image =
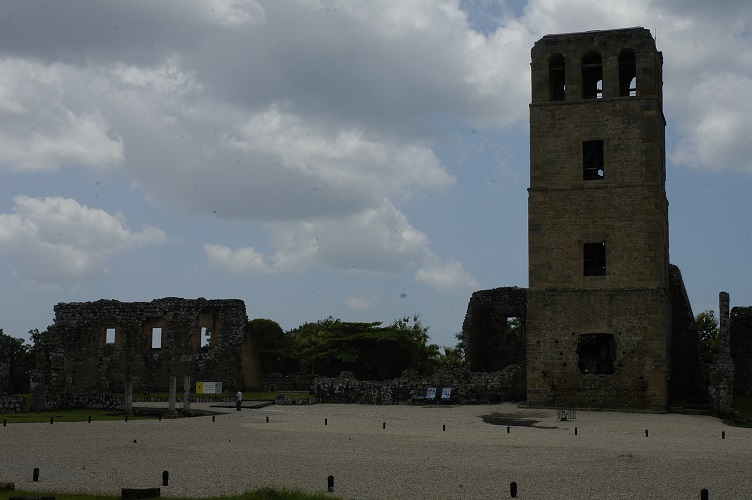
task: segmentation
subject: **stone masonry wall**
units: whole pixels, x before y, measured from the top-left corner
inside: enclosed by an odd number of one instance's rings
[[[735,368],[734,375],[734,393],[752,396],[752,307],[735,307],[731,309],[730,318],[730,336],[731,354]]]
[[[719,292],[719,337],[720,343],[718,353],[714,356],[713,361],[709,367],[709,382],[708,390],[714,413],[724,417],[731,417],[733,412],[734,377],[735,367],[732,357],[729,333],[729,294],[725,292]]]
[[[498,372],[464,372],[457,374],[444,371],[430,376],[420,376],[413,370],[406,370],[400,378],[384,381],[360,381],[345,372],[337,378],[317,378],[315,382],[315,390],[318,400],[323,403],[390,404],[410,404],[422,402],[428,387],[452,388],[451,402],[459,404],[495,403],[511,401],[522,401],[525,397],[525,368],[521,365],[511,365]]]
[[[470,299],[462,329],[465,357],[469,370],[479,372],[498,371],[509,365],[525,363],[525,350],[524,341],[517,345],[511,345],[507,336],[507,322],[509,318],[519,318],[523,329],[526,321],[527,305],[527,288],[503,287],[474,292]],[[524,330],[521,337],[524,340]]]
[[[663,60],[648,29],[631,28],[544,36],[531,50],[530,179],[528,208],[529,277],[527,323],[528,403],[533,405],[649,409],[665,408],[668,401],[668,381],[670,377],[671,309],[668,278],[668,205],[665,188],[665,122],[662,109],[661,65]],[[625,49],[635,56],[636,95],[620,95],[620,57]],[[550,91],[557,78],[548,63],[557,59],[565,63],[560,97]],[[584,92],[596,79],[602,83],[602,93]],[[597,166],[597,175],[588,174],[589,168]],[[586,257],[585,249],[598,251]],[[597,78],[590,80],[597,64]]]
[[[670,265],[669,286],[672,316],[671,359],[671,373],[669,391],[673,401],[684,400],[707,401],[707,388],[704,382],[699,347],[698,334],[693,312],[691,307],[680,270],[676,265]]]
[[[0,396],[0,414],[7,414],[20,413],[26,411],[24,399],[18,396]]]
[[[51,337],[38,362],[40,391],[46,393],[47,404],[60,405],[73,393],[91,390],[122,392],[126,381],[131,379],[135,392],[163,390],[172,375],[180,379],[187,376],[193,381],[221,381],[227,388],[261,388],[260,362],[252,339],[246,331],[248,320],[243,301],[232,299],[202,299],[163,298],[147,302],[122,302],[114,300],[102,300],[84,303],[61,303],[55,306],[55,321],[50,330]],[[202,327],[211,335],[210,344],[201,346]],[[160,333],[161,328],[161,347],[152,349],[152,336]],[[107,329],[114,330],[114,342],[107,342]]]

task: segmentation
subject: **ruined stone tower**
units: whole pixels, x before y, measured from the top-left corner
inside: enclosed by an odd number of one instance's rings
[[[668,206],[665,189],[665,122],[662,110],[662,58],[648,29],[636,28],[543,36],[532,49],[532,101],[530,108],[529,269],[527,317],[527,395],[529,404],[613,408],[663,408],[667,405],[671,330],[671,304],[669,295]]]

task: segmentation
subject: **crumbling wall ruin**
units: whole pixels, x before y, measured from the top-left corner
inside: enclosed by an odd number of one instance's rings
[[[729,295],[725,292],[719,292],[719,339],[720,343],[718,353],[714,356],[713,361],[709,369],[709,393],[714,413],[729,418],[733,413],[734,375],[735,369],[732,355],[729,331]]]
[[[734,393],[743,395],[752,396],[752,307],[735,307],[731,309],[729,326],[731,355],[734,366]]]
[[[253,337],[247,329],[248,321],[244,301],[235,299],[186,299],[169,297],[146,302],[124,302],[109,300],[81,303],[60,303],[55,306],[55,319],[37,359],[37,386],[34,394],[39,396],[38,405],[59,405],[73,393],[96,390],[123,391],[126,381],[132,381],[134,391],[163,391],[171,376],[190,377],[192,381],[221,381],[227,388],[260,388],[262,384],[260,364]]]
[[[465,371],[458,373],[443,371],[427,376],[421,376],[416,371],[408,369],[398,378],[382,381],[361,381],[353,377],[351,372],[344,372],[335,378],[315,378],[315,393],[318,400],[324,403],[353,404],[412,404],[424,402],[424,398],[429,387],[451,388],[451,403],[466,404],[496,403],[521,401],[525,399],[526,386],[525,381],[525,368],[521,365],[511,365],[502,370],[491,372],[473,372]]]
[[[525,363],[525,325],[527,309],[527,289],[515,287],[502,287],[489,290],[481,290],[472,294],[463,324],[462,333],[465,357],[469,370],[477,372],[489,372],[503,370],[506,366]],[[515,330],[511,331],[510,319],[516,319]]]
[[[670,346],[671,374],[669,382],[669,390],[670,398],[675,402],[681,400],[688,401],[707,400],[707,389],[704,380],[699,348],[697,327],[680,269],[674,265],[669,265],[669,293],[671,301],[671,314],[672,334]]]

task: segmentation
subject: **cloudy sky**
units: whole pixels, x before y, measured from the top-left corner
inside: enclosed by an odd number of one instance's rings
[[[752,1],[634,0],[625,3],[596,0],[158,0],[4,0],[0,6],[0,328],[18,338],[52,323],[54,303],[109,298],[140,302],[167,296],[245,299],[249,318],[270,318],[288,329],[332,316],[351,321],[385,321],[419,314],[436,344],[454,345],[472,291],[503,286],[527,286],[527,232],[529,60],[531,46],[544,34],[639,26],[650,29],[663,53],[671,261],[681,267],[695,313],[717,307],[718,291],[729,291],[732,305],[752,305],[752,201]]]

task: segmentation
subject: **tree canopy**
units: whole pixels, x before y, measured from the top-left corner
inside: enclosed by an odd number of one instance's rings
[[[281,333],[279,326],[269,320],[255,320],[254,332],[261,332],[256,336],[264,371],[275,369],[287,374],[292,367],[290,361],[296,361],[295,371],[310,373],[327,376],[337,376],[343,371],[350,371],[360,380],[382,380],[399,376],[405,369],[412,368],[421,373],[429,373],[436,369],[439,350],[438,345],[428,344],[428,328],[423,326],[417,316],[412,319],[405,317],[385,326],[380,322],[346,322],[332,317],[312,323],[307,323],[286,333]]]
[[[23,339],[16,338],[6,334],[0,328],[0,362],[4,362],[9,364],[9,382],[8,389],[11,394],[24,394],[29,392],[30,380],[30,373],[34,366],[34,357],[31,346],[25,344]]]
[[[700,353],[703,360],[706,364],[711,362],[713,357],[718,351],[720,345],[719,330],[718,322],[715,317],[715,312],[711,309],[698,314],[696,317],[696,322],[698,330],[698,337]]]

